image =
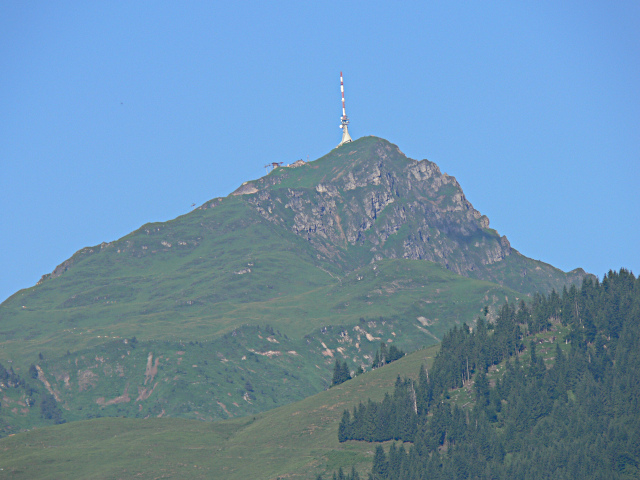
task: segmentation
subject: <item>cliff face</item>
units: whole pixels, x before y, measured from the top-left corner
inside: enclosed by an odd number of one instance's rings
[[[239,193],[250,192],[246,200],[266,219],[308,240],[314,247],[319,257],[349,270],[357,268],[363,263],[388,258],[403,258],[436,262],[459,274],[465,275],[502,260],[512,252],[508,240],[488,228],[489,220],[472,207],[455,178],[441,173],[437,165],[427,160],[417,161],[409,159],[395,146],[382,139],[368,137],[343,146],[321,159],[294,170],[280,168],[260,180],[244,185]],[[311,177],[304,181],[299,176]]]

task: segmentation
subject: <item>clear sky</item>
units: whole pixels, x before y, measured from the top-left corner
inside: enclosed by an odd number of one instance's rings
[[[225,2],[219,1],[159,2],[156,1],[1,2],[0,18],[0,301],[22,288],[31,286],[80,248],[118,239],[145,223],[171,219],[212,198],[227,195],[243,182],[263,176],[266,162],[319,158],[337,145],[341,138],[339,72],[344,71],[346,105],[352,138],[373,134],[390,140],[412,159],[428,158],[459,181],[468,199],[522,253],[566,270],[581,267],[599,276],[625,266],[640,275],[640,6],[638,1],[436,2]]]

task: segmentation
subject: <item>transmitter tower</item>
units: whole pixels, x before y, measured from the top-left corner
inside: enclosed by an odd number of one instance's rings
[[[340,128],[343,130],[342,139],[338,147],[339,147],[346,143],[353,142],[349,134],[348,129],[349,120],[346,114],[345,107],[344,91],[343,78],[342,72],[340,72],[340,83],[342,99],[342,112],[341,123]]]

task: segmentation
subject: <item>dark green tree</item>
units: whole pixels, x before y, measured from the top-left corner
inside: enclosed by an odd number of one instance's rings
[[[341,421],[339,425],[338,435],[338,439],[341,443],[348,440],[352,438],[353,432],[352,434],[353,427],[352,429],[351,416],[349,410],[345,410],[342,417]]]
[[[46,392],[41,395],[40,406],[41,416],[45,419],[49,420],[53,420],[56,424],[60,424],[65,422],[62,416],[62,412],[58,406],[56,401],[54,397],[47,392]]]
[[[350,373],[346,361],[342,362],[336,359],[334,366],[332,381],[332,386],[338,385],[350,379],[351,379]]]
[[[378,445],[375,450],[373,462],[372,472],[371,472],[373,480],[384,480],[388,478],[388,471],[389,467],[387,459],[382,446]]]

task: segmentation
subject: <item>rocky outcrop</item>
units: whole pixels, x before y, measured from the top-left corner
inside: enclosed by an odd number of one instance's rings
[[[233,192],[232,193],[233,196],[251,194],[258,192],[258,189],[251,183],[247,182]]]
[[[395,146],[385,140],[370,137],[351,143],[348,148],[352,150],[345,156],[340,148],[312,164],[321,171],[313,174],[323,179],[311,188],[290,186],[285,189],[278,186],[282,179],[264,177],[263,186],[252,186],[253,195],[246,200],[264,217],[307,239],[315,249],[319,258],[338,263],[350,269],[358,268],[363,260],[369,262],[384,258],[404,258],[437,262],[457,273],[464,274],[502,260],[512,252],[508,240],[489,229],[489,219],[473,208],[454,177],[442,173],[436,164],[427,160],[418,161],[409,159]],[[353,256],[346,253],[354,247],[358,248],[360,262],[353,263]],[[292,177],[287,177],[288,185],[295,184]],[[303,185],[308,182],[301,178],[298,184]],[[242,186],[237,192],[245,193]]]

